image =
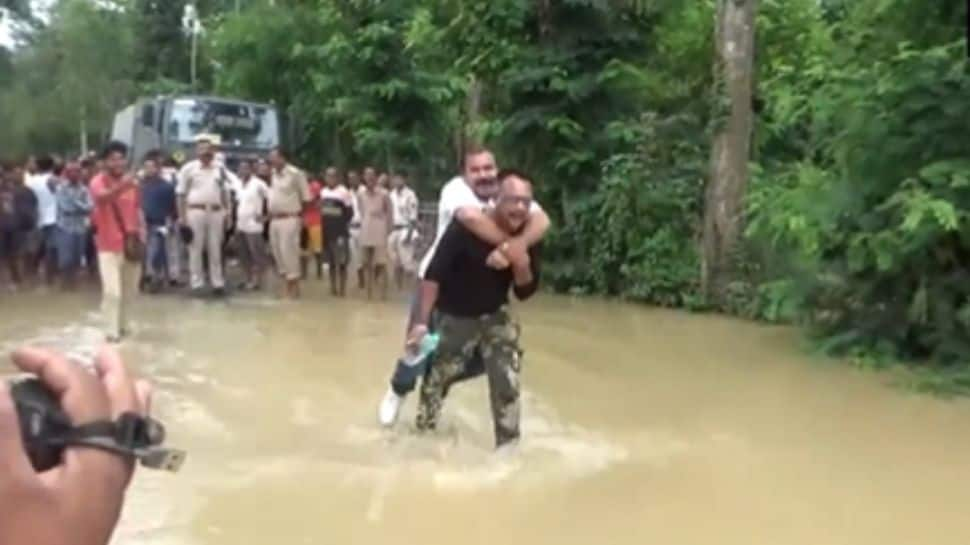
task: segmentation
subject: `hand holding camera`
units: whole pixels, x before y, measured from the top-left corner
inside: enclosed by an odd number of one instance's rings
[[[163,451],[157,447],[163,434],[160,425],[149,419],[151,389],[147,382],[134,380],[115,350],[105,348],[96,357],[96,375],[69,361],[63,355],[46,350],[27,348],[13,353],[13,361],[20,370],[39,377],[9,384],[0,381],[0,495],[5,506],[0,512],[0,543],[103,545],[107,543],[120,515],[125,492],[133,474],[136,457],[143,461],[152,450],[168,454],[169,469],[176,469],[183,455],[176,451]]]

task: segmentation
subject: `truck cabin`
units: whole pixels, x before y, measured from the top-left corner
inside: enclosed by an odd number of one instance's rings
[[[195,138],[201,134],[218,135],[220,152],[226,158],[227,166],[234,169],[240,158],[264,155],[282,143],[282,124],[276,106],[216,97],[191,96],[179,96],[142,100],[116,114],[113,137],[130,145],[132,159],[139,160],[151,149],[160,149],[182,162],[194,158]]]

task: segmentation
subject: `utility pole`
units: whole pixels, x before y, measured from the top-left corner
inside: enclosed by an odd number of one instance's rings
[[[196,91],[197,72],[198,38],[204,31],[194,2],[185,4],[182,21],[183,32],[187,34],[191,40],[190,76],[192,90]]]
[[[191,65],[190,69],[191,75],[191,86],[193,91],[197,90],[196,89],[197,59],[197,33],[192,31],[191,42]]]
[[[80,146],[82,156],[87,156],[88,150],[88,141],[86,117],[86,108],[83,103],[80,108],[80,122],[79,126]]]

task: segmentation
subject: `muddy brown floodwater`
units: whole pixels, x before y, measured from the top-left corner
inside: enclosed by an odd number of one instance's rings
[[[409,398],[400,427],[385,433],[376,426],[376,408],[401,341],[404,302],[331,301],[316,284],[303,302],[291,304],[251,295],[216,304],[171,297],[140,300],[135,311],[135,337],[122,348],[128,361],[158,386],[154,412],[167,424],[171,444],[189,450],[188,462],[179,475],[138,472],[114,545],[382,544],[461,545],[491,544],[732,545],[966,545],[970,540],[970,405],[913,394],[887,385],[884,378],[801,355],[793,332],[727,319],[595,301],[544,296],[518,308],[524,323],[524,437],[520,455],[507,461],[490,455],[492,441],[485,380],[456,387],[446,405],[443,430],[433,438],[410,434],[416,400]],[[95,319],[96,295],[3,295],[0,301],[0,346],[5,351],[26,340],[62,347],[82,359],[90,356],[100,338]]]

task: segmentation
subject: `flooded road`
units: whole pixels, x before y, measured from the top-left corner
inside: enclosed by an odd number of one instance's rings
[[[188,462],[178,475],[138,473],[115,545],[380,544],[462,545],[493,544],[829,545],[970,544],[970,405],[912,394],[886,385],[884,378],[800,355],[793,332],[733,320],[610,303],[544,296],[518,308],[524,322],[524,399],[522,455],[511,460],[494,458],[485,380],[457,386],[446,404],[442,432],[430,438],[410,434],[416,399],[409,399],[397,430],[382,433],[376,426],[376,408],[401,342],[405,304],[330,300],[315,283],[303,302],[292,304],[251,296],[216,304],[171,297],[140,300],[135,310],[135,338],[122,347],[127,361],[157,384],[155,412],[168,427],[170,444],[189,450]],[[5,352],[25,338],[89,355],[100,337],[95,322],[96,294],[1,296],[0,344]]]

